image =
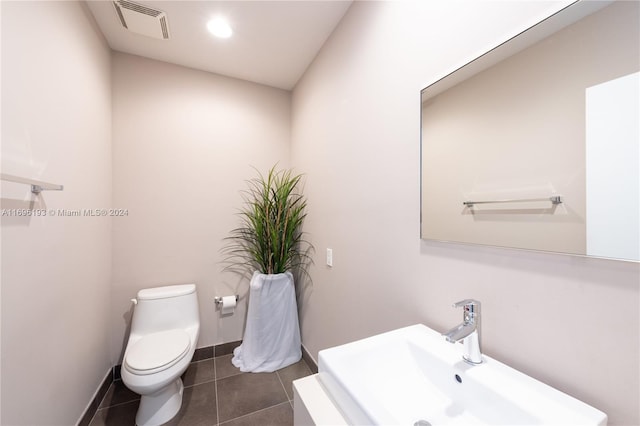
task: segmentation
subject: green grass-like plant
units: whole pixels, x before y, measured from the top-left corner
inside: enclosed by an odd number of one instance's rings
[[[306,215],[306,201],[300,190],[302,175],[294,175],[291,170],[277,170],[274,165],[265,177],[258,171],[258,177],[248,180],[248,189],[241,192],[245,203],[239,214],[241,218],[241,226],[231,231],[231,235],[225,239],[229,243],[225,248],[227,269],[239,270],[250,274],[256,270],[265,274],[276,274],[303,268],[310,261],[308,254],[310,245],[305,239],[301,228]]]

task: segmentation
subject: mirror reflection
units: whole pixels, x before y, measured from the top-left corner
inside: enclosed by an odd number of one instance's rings
[[[639,128],[640,58],[639,2],[577,2],[428,87],[422,91],[422,187],[421,237],[427,239],[519,248],[640,261],[640,135]]]

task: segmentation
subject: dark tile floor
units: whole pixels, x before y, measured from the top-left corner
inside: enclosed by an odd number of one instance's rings
[[[214,358],[193,362],[183,376],[184,390],[182,407],[179,413],[166,425],[207,426],[293,425],[293,398],[292,381],[313,374],[304,360],[272,373],[242,373],[231,362],[232,355],[225,355]],[[135,416],[139,402],[139,396],[127,389],[121,380],[112,383],[99,408],[89,426],[111,425],[116,426],[135,425]]]

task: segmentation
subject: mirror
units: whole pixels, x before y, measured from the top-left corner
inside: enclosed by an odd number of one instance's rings
[[[639,26],[640,2],[581,1],[573,4],[424,89],[421,102],[421,235],[423,239],[517,248],[636,261],[640,261],[640,31]]]

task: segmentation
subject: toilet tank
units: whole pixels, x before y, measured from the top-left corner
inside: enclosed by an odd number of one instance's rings
[[[146,334],[178,328],[186,329],[192,327],[199,327],[199,312],[196,288],[195,284],[183,284],[144,289],[140,290],[137,295],[137,303],[134,308],[131,327],[131,334]]]

